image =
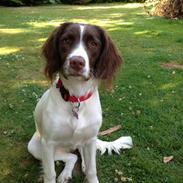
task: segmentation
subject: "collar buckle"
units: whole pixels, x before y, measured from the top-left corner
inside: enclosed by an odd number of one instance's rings
[[[79,119],[79,114],[78,114],[81,103],[80,104],[80,100],[81,99],[77,98],[78,100],[79,101],[75,103],[71,102],[70,102],[72,105],[72,112],[74,117],[76,117],[76,119]]]

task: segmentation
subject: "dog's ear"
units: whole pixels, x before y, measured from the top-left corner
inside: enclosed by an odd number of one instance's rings
[[[99,30],[101,35],[102,48],[101,53],[99,59],[96,63],[95,68],[95,74],[96,78],[100,79],[105,81],[105,84],[109,87],[111,87],[113,78],[114,78],[114,74],[119,68],[123,61],[117,49],[112,40],[106,32],[102,29],[98,27]]]
[[[62,66],[63,62],[61,59],[61,56],[59,50],[59,45],[60,37],[63,33],[65,29],[70,23],[65,23],[61,25],[54,30],[44,44],[42,48],[42,53],[44,56],[46,60],[46,64],[45,69],[44,71],[46,76],[51,80],[53,80],[57,72],[59,72]]]

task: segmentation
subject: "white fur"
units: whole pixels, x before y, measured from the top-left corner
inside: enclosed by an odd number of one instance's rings
[[[121,137],[118,139],[112,142],[107,142],[97,139],[97,149],[101,152],[102,156],[108,149],[108,153],[111,155],[113,150],[115,152],[118,154],[120,154],[120,149],[128,149],[132,148],[133,143],[132,142],[132,138],[129,136],[125,136],[127,137]]]
[[[83,36],[85,27],[84,25],[80,25],[80,40],[77,46],[76,47],[68,56],[65,63],[66,70],[67,70],[70,64],[70,58],[74,56],[78,56],[83,57],[84,61],[85,61],[85,65],[83,71],[83,75],[86,77],[88,77],[90,72],[89,63],[89,58],[83,42]]]
[[[44,178],[44,182],[49,183],[55,183],[55,175],[54,160],[60,160],[64,161],[63,155],[66,156],[73,156],[72,161],[68,158],[65,162],[69,164],[64,170],[64,179],[63,176],[63,172],[59,177],[59,182],[64,183],[71,176],[73,167],[76,160],[76,155],[70,153],[70,151],[76,149],[80,149],[83,151],[86,170],[86,175],[89,183],[99,183],[96,174],[96,164],[95,160],[96,148],[96,141],[98,132],[101,125],[102,119],[102,115],[97,86],[95,80],[90,81],[83,81],[88,89],[92,85],[93,89],[93,94],[91,98],[81,103],[80,109],[78,113],[79,115],[79,119],[75,118],[72,113],[72,104],[63,100],[59,91],[56,87],[54,82],[50,89],[46,91],[40,100],[37,105],[34,113],[36,125],[36,131],[28,145],[28,150],[34,157],[43,161],[43,167],[45,175]],[[75,81],[75,85],[80,85],[79,90],[82,86],[80,81]],[[83,92],[76,91],[78,94]],[[69,83],[63,83],[69,86]],[[70,85],[69,90],[73,87]]]
[[[72,171],[77,158],[77,156],[69,152],[75,149],[79,149],[82,159],[82,168],[86,175],[89,183],[98,183],[98,180],[96,172],[96,149],[99,149],[103,154],[107,148],[110,154],[113,150],[118,153],[121,148],[132,148],[132,141],[130,137],[123,137],[113,142],[105,142],[97,139],[97,135],[102,123],[102,114],[98,91],[96,80],[80,81],[75,80],[73,85],[73,79],[69,80],[62,78],[64,85],[66,85],[70,91],[75,91],[78,95],[83,93],[81,90],[87,91],[92,88],[93,94],[89,99],[81,103],[80,109],[78,113],[79,115],[79,119],[75,118],[72,113],[72,104],[63,100],[59,91],[56,87],[56,83],[53,83],[50,89],[46,91],[38,103],[34,113],[36,125],[36,131],[28,145],[29,152],[37,159],[42,160],[44,172],[45,173],[44,180],[45,183],[55,183],[55,177],[56,177],[54,165],[54,161],[59,160],[63,161],[67,164],[58,178],[58,183],[66,183],[72,175]]]
[[[102,113],[98,90],[98,81],[92,78],[86,81],[77,77],[68,77],[66,80],[60,73],[60,77],[64,85],[69,91],[71,95],[78,97],[84,95],[89,92],[93,93],[91,97],[85,101],[82,101],[78,112],[79,119],[75,118],[72,112],[72,104],[63,100],[59,90],[56,86],[56,80],[52,85],[43,95],[37,105],[34,114],[36,127],[36,131],[28,144],[28,151],[37,159],[42,161],[44,173],[44,183],[56,183],[56,177],[54,161],[59,160],[65,162],[65,168],[58,177],[58,183],[67,183],[72,176],[72,171],[77,160],[77,156],[71,153],[72,150],[78,149],[82,158],[82,167],[83,171],[86,175],[88,183],[99,183],[96,170],[96,150],[99,149],[103,155],[107,148],[110,155],[113,150],[118,153],[121,148],[132,148],[132,141],[131,137],[122,137],[113,142],[105,142],[97,139],[97,136],[102,123]],[[80,25],[81,31],[81,39],[79,45],[69,56],[76,55],[83,56],[86,62],[86,72],[89,72],[89,62],[88,57],[82,42],[82,38],[84,27]]]

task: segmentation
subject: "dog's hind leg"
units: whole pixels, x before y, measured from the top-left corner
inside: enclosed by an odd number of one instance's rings
[[[61,161],[65,162],[65,167],[64,169],[58,177],[58,183],[67,183],[70,178],[72,178],[72,172],[74,167],[77,160],[77,156],[74,154],[66,152],[61,149],[56,149],[55,154],[54,160],[57,161]],[[31,153],[36,159],[41,160],[42,160],[41,140],[38,132],[35,132],[33,136],[29,142],[28,145],[28,149],[29,153]]]
[[[33,155],[36,159],[40,160],[42,159],[41,156],[41,145],[40,136],[38,132],[35,132],[28,144],[28,149],[29,153]]]
[[[78,158],[77,157],[75,154],[64,152],[60,150],[56,150],[55,155],[55,160],[60,160],[64,162],[65,162],[65,166],[63,170],[60,175],[59,175],[57,180],[58,182],[59,183],[68,183],[69,179],[73,178],[72,177],[72,172],[76,162]]]

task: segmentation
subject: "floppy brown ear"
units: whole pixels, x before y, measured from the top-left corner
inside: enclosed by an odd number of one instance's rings
[[[103,80],[104,80],[107,85],[108,86],[110,87],[112,83],[113,78],[115,73],[122,63],[123,62],[121,57],[116,47],[111,39],[103,29],[99,28],[101,32],[102,44],[102,49],[100,57],[95,66],[95,72],[96,78]]]
[[[55,76],[56,73],[61,69],[63,62],[61,59],[61,56],[59,50],[59,39],[64,30],[69,23],[65,23],[61,25],[54,30],[44,44],[42,49],[42,53],[44,56],[46,60],[46,65],[44,70],[45,74],[49,79],[53,80]]]

